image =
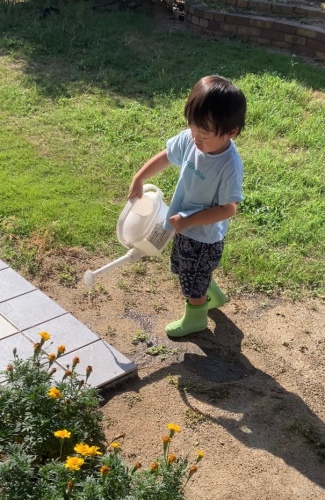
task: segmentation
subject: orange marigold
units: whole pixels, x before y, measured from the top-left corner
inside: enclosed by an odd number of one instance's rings
[[[107,476],[110,470],[110,469],[107,465],[103,465],[100,469],[100,471],[101,475],[106,476]]]

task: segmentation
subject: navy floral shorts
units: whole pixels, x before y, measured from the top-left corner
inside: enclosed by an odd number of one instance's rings
[[[211,280],[213,270],[219,267],[224,247],[224,240],[211,244],[205,243],[197,241],[180,234],[176,234],[173,241],[173,245],[170,260],[170,266],[171,272],[178,275],[183,295],[188,298],[202,298],[206,293]]]

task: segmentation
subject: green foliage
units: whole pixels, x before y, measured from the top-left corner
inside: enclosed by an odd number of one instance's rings
[[[244,191],[245,199],[231,225],[223,261],[223,270],[238,289],[259,290],[271,293],[285,290],[324,295],[324,253],[325,227],[323,220],[325,205],[324,153],[325,109],[323,68],[307,64],[298,58],[269,52],[262,48],[231,40],[202,37],[186,32],[164,31],[154,19],[140,12],[107,11],[91,1],[60,6],[60,14],[52,14],[41,20],[38,9],[27,2],[12,3],[0,1],[0,48],[3,54],[0,69],[0,142],[11,146],[0,151],[1,170],[0,175],[1,218],[0,243],[2,257],[17,268],[24,268],[34,275],[38,272],[41,258],[34,235],[39,235],[51,245],[79,245],[95,251],[105,250],[113,258],[124,251],[117,243],[115,228],[132,176],[148,158],[165,147],[166,140],[186,126],[182,111],[188,91],[201,75],[217,73],[231,79],[244,90],[248,101],[247,127],[235,141],[245,165]],[[170,202],[177,178],[177,169],[170,168],[153,178]],[[67,285],[73,285],[73,275],[69,272],[61,276]]]
[[[88,365],[85,378],[78,376],[76,370],[80,360],[75,356],[71,367],[67,367],[61,380],[56,376],[55,362],[66,351],[64,346],[58,346],[56,353],[48,355],[43,351],[43,345],[51,336],[46,332],[40,332],[41,341],[35,344],[33,356],[26,360],[20,359],[15,348],[13,362],[1,373],[0,398],[0,500],[65,500],[69,499],[84,500],[178,500],[184,499],[184,488],[188,480],[197,469],[197,465],[205,453],[198,450],[196,458],[190,467],[188,457],[178,457],[170,451],[170,445],[175,432],[181,432],[177,424],[168,424],[169,434],[163,437],[163,457],[158,458],[146,469],[138,462],[131,467],[123,460],[120,442],[106,443],[102,425],[103,416],[99,407],[101,399],[97,389],[91,388],[87,382],[93,369]]]

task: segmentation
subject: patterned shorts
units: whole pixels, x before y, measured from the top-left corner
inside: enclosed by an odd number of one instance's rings
[[[212,271],[219,266],[223,251],[224,244],[224,240],[211,244],[199,242],[180,234],[176,234],[173,241],[173,245],[170,260],[170,267],[172,272],[178,275],[183,294],[186,298],[201,298],[206,294],[212,275]]]

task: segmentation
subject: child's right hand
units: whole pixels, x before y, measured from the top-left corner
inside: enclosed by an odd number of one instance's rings
[[[130,186],[127,198],[130,199],[135,198],[133,197],[141,198],[143,194],[143,185],[142,181],[134,177]]]

